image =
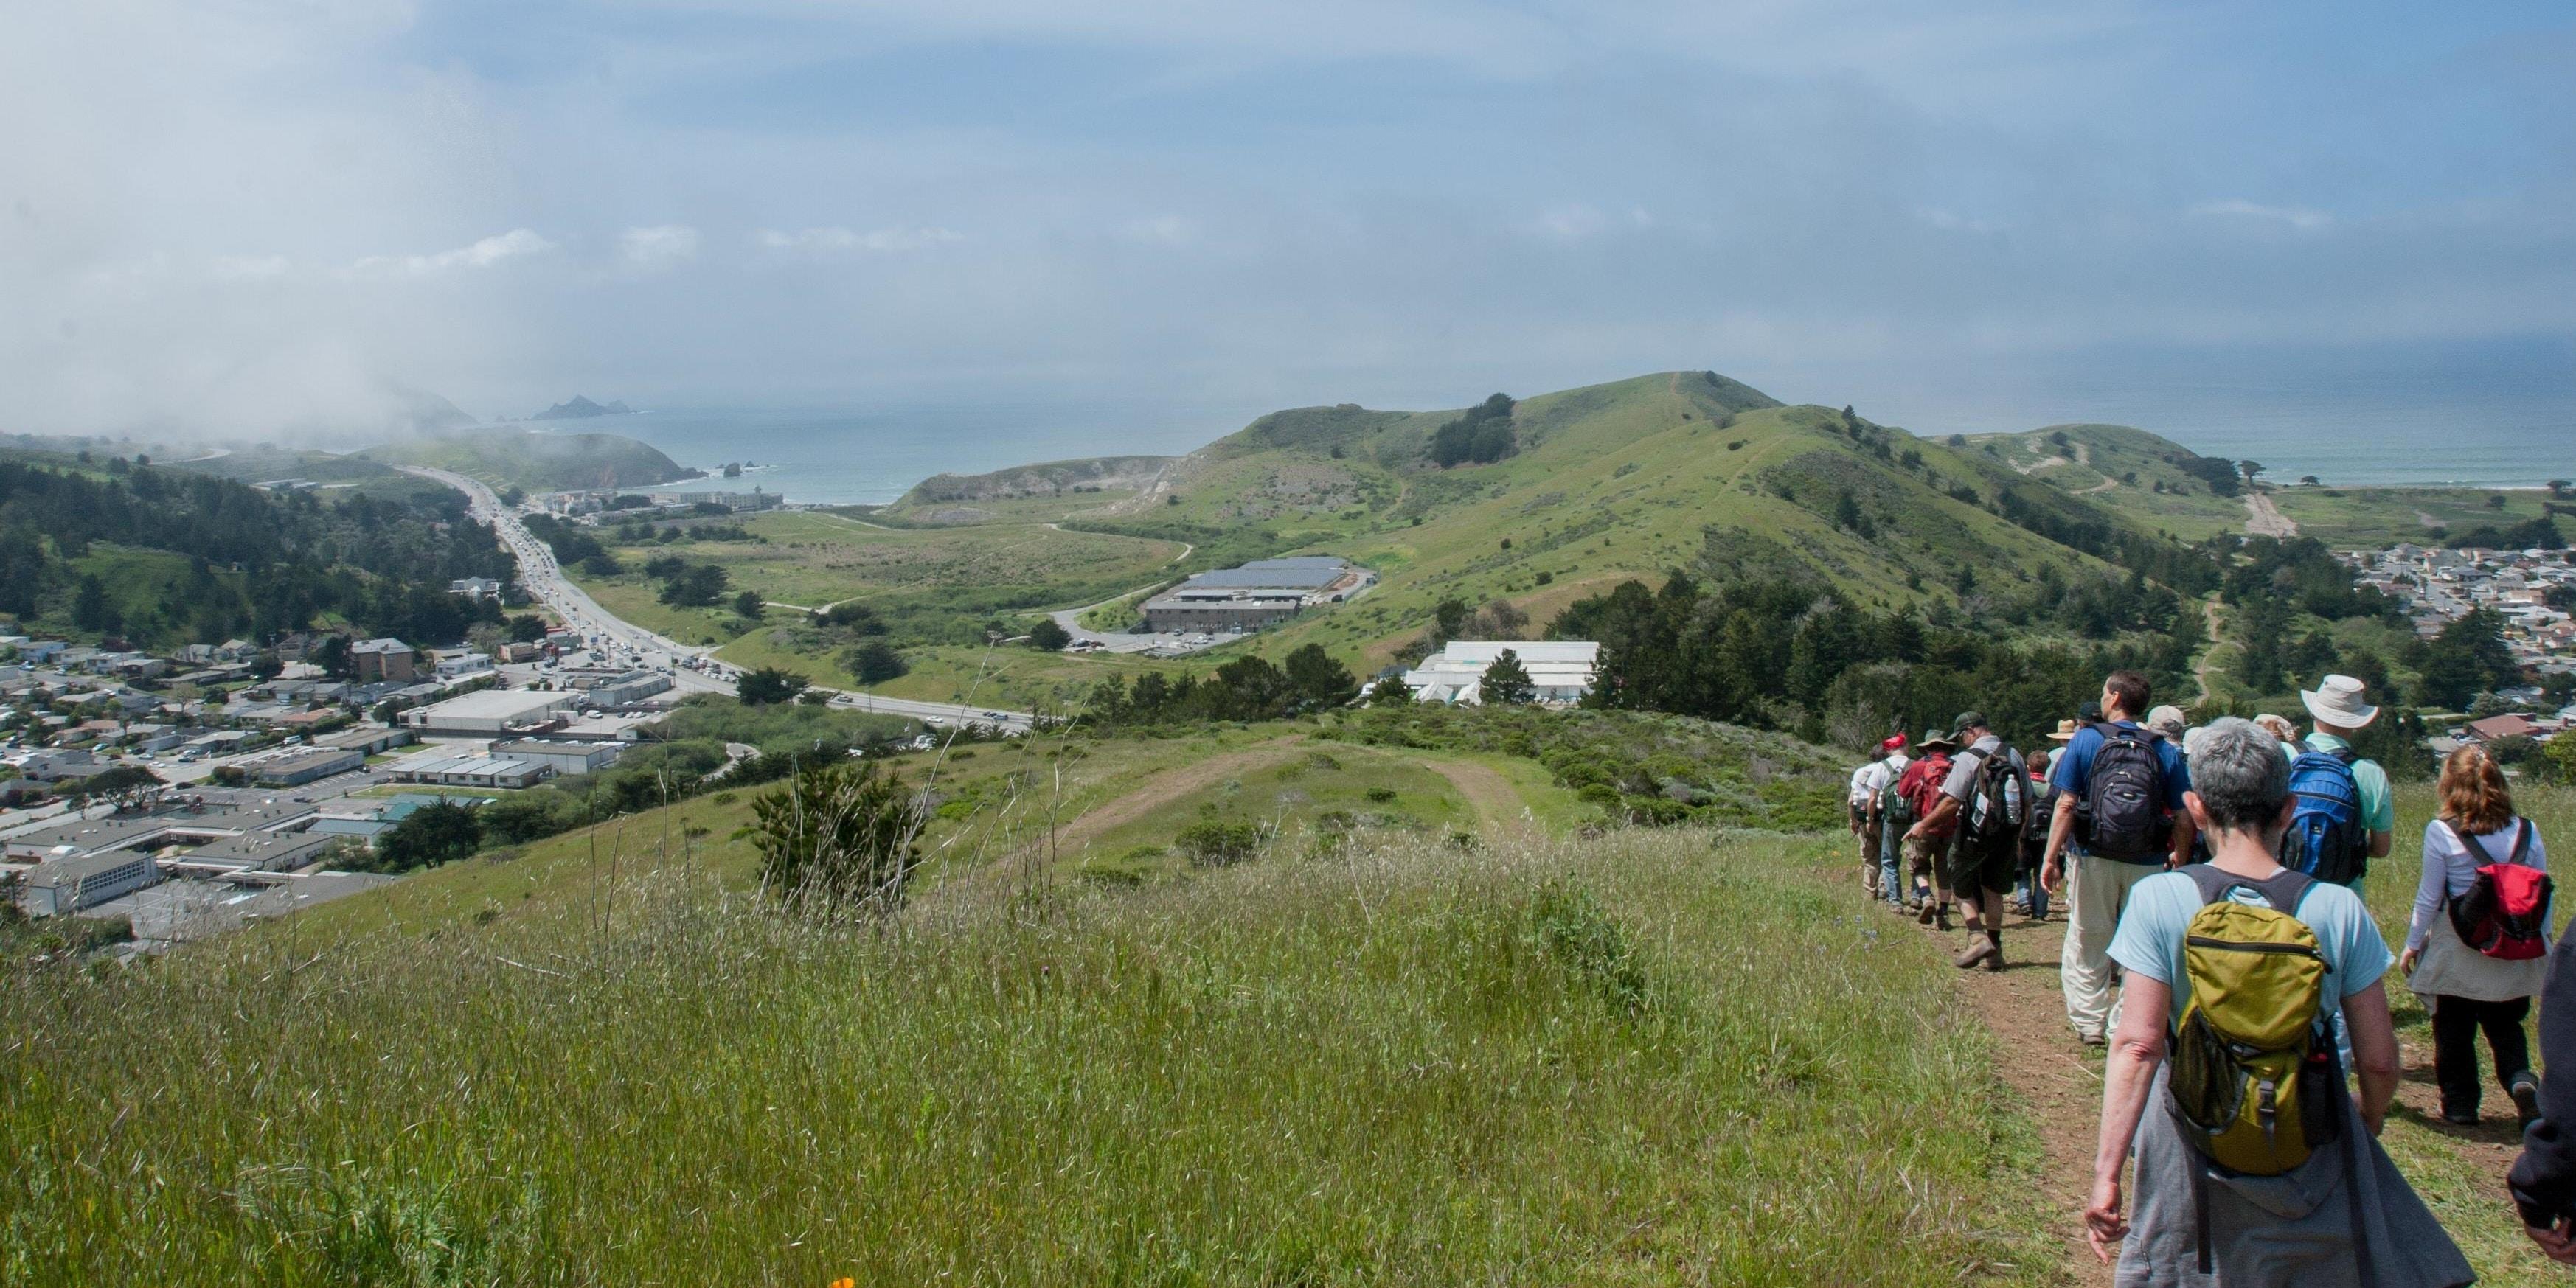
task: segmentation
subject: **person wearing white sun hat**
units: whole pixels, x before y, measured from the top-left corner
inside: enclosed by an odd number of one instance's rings
[[[2315,690],[2303,690],[2300,697],[2313,719],[2313,731],[2295,747],[2296,751],[2321,753],[2343,761],[2349,768],[2357,791],[2359,823],[2366,838],[2362,847],[2367,858],[2385,858],[2392,850],[2394,819],[2393,793],[2385,769],[2374,761],[2357,755],[2349,740],[2376,719],[2380,709],[2365,700],[2366,686],[2360,679],[2332,673],[2322,678]],[[2342,883],[2358,891],[2367,872],[2365,860],[2354,863],[2350,879]]]

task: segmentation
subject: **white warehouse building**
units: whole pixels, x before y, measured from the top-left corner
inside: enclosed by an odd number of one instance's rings
[[[1513,652],[1532,680],[1534,703],[1568,706],[1581,700],[1591,689],[1598,661],[1599,643],[1588,641],[1451,641],[1440,651],[1404,673],[1402,680],[1420,702],[1480,704],[1483,673],[1507,650]]]

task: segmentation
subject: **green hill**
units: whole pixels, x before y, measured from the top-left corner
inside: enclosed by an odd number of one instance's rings
[[[1122,499],[1152,487],[1175,458],[1149,455],[1127,455],[1075,459],[1018,466],[977,475],[937,474],[922,481],[876,517],[940,524],[972,523],[1010,517],[1059,517],[1070,505],[1077,508]]]
[[[430,466],[474,477],[495,486],[514,485],[531,491],[640,487],[703,476],[703,471],[683,467],[649,444],[617,434],[536,431],[505,427],[486,427],[467,433],[409,439],[369,449],[362,455],[385,464]]]
[[[2028,479],[1997,455],[1920,438],[1821,406],[1789,406],[1713,372],[1669,372],[1522,399],[1510,407],[1508,452],[1490,463],[1437,464],[1437,438],[1467,411],[1379,412],[1348,405],[1277,412],[1174,463],[1158,486],[1082,526],[1201,540],[1209,559],[1300,549],[1346,555],[1384,574],[1381,586],[1356,604],[1275,632],[1279,649],[1314,639],[1355,660],[1381,663],[1421,630],[1437,600],[1508,601],[1535,622],[1619,580],[1696,564],[1795,571],[1823,578],[1860,603],[1887,604],[1958,597],[1961,586],[2020,586],[2052,566],[2064,574],[2108,572],[2099,555],[2109,541],[2153,536],[2118,512]]]
[[[1966,436],[1965,443],[2023,475],[2073,495],[2090,498],[2141,523],[2192,540],[2245,529],[2249,511],[2234,462],[2202,455],[2141,428],[2098,424],[2065,424],[2019,433]]]

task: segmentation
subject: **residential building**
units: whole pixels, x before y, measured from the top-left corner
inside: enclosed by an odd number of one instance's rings
[[[478,576],[451,580],[448,592],[475,599],[498,598],[504,584],[495,580]]]
[[[409,681],[417,678],[415,650],[398,639],[379,638],[356,642],[348,648],[360,683],[379,681]]]

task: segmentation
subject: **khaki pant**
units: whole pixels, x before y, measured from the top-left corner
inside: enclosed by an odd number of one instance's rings
[[[2061,955],[2061,984],[2070,1023],[2081,1037],[2106,1037],[2116,1025],[2118,1013],[2118,978],[2107,952],[2132,887],[2139,881],[2167,869],[2162,862],[2131,863],[2068,852],[2070,891],[2067,928]]]
[[[1909,880],[1921,884],[1928,890],[1947,890],[1942,884],[1947,878],[1943,855],[1951,843],[1950,837],[1920,838],[1907,837],[1902,844],[1904,857],[1907,861]]]

